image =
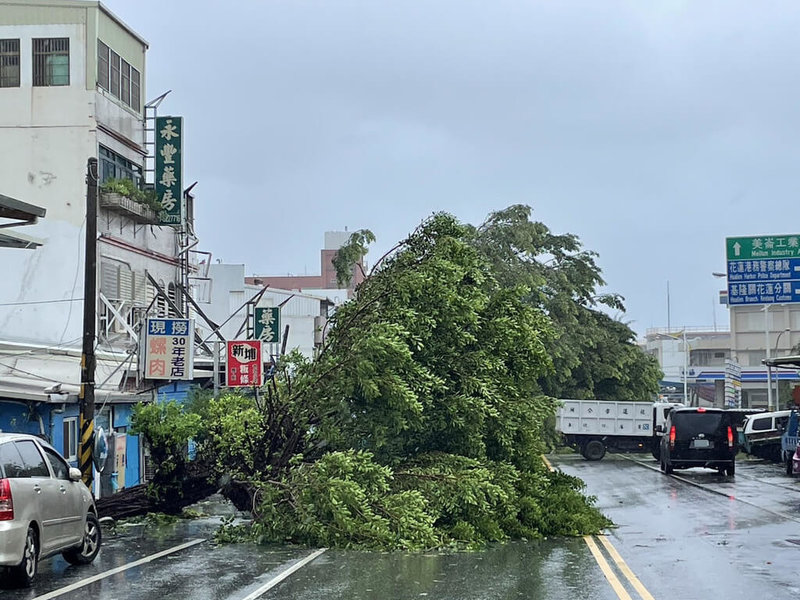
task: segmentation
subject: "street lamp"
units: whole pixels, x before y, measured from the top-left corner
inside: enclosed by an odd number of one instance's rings
[[[774,355],[777,356],[777,351],[779,343],[781,337],[784,333],[788,333],[791,331],[790,328],[786,328],[780,332],[779,333],[777,337],[773,352]]]
[[[715,297],[712,301],[713,306],[714,328],[715,332],[717,330],[716,323],[716,319],[717,307],[718,299]],[[711,272],[712,276],[716,278],[727,278],[727,274],[720,272]]]
[[[779,377],[776,373],[775,397],[776,403],[776,409],[780,409],[779,392]],[[791,331],[790,328],[786,328],[778,334],[776,341],[773,354],[777,357],[777,352],[780,339],[783,334]],[[770,389],[771,387],[771,381],[770,383]],[[771,369],[769,371],[771,374]]]
[[[684,355],[683,386],[684,388],[684,405],[689,407],[688,396],[688,373],[690,350],[689,341],[693,342],[703,338],[699,337],[695,337],[688,340],[687,339],[685,326],[682,332]]]

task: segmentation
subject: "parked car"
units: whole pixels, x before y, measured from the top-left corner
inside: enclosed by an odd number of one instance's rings
[[[761,458],[778,462],[782,461],[782,435],[786,431],[791,412],[790,410],[780,410],[782,411],[766,412],[748,416],[743,425],[741,441],[743,450],[748,454]]]
[[[786,461],[786,474],[791,476],[793,475],[800,474],[800,444],[796,444],[795,451],[791,455]]]
[[[0,567],[9,572],[16,582],[24,586],[30,585],[36,575],[39,561],[60,552],[71,564],[88,564],[94,560],[100,550],[101,532],[96,507],[89,489],[82,483],[80,470],[70,467],[66,460],[48,443],[32,435],[8,433],[0,433]]]
[[[719,409],[697,407],[695,408],[676,408],[670,412],[664,426],[664,434],[661,441],[661,454],[660,463],[662,471],[669,474],[675,469],[702,467],[717,469],[719,474],[735,475],[735,457],[738,450],[736,433],[732,418],[725,410]]]

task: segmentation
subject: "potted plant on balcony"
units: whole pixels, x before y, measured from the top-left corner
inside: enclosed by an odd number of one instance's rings
[[[100,185],[101,199],[101,206],[133,214],[153,222],[157,220],[157,215],[161,208],[154,190],[143,190],[138,188],[132,179],[124,179],[110,178]]]

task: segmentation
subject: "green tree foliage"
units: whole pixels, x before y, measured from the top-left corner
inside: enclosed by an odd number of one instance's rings
[[[143,434],[150,444],[152,463],[154,467],[154,477],[148,488],[148,494],[157,505],[163,505],[164,511],[169,511],[169,496],[182,494],[182,484],[187,472],[187,442],[198,435],[201,427],[201,418],[198,414],[185,411],[182,406],[172,400],[164,403],[142,404],[134,406],[131,421],[131,433],[136,434]]]
[[[337,283],[341,286],[348,286],[351,281],[354,268],[361,268],[362,260],[367,254],[369,244],[374,242],[376,238],[372,232],[368,230],[360,230],[352,234],[348,244],[339,250],[333,261],[333,265],[337,272]]]
[[[384,258],[368,279],[359,286],[357,299],[338,309],[327,347],[315,366],[328,374],[319,399],[327,407],[319,431],[338,448],[361,448],[371,450],[379,461],[390,464],[426,452],[444,452],[482,459],[489,456],[528,465],[543,449],[538,443],[537,426],[555,408],[552,400],[536,392],[535,381],[552,367],[544,345],[550,333],[548,317],[524,300],[531,292],[524,284],[513,288],[500,286],[483,257],[467,240],[468,229],[451,216],[438,213],[424,223],[390,255]]]
[[[633,343],[631,331],[596,308],[598,303],[619,310],[622,301],[615,295],[597,296],[596,287],[603,284],[592,253],[583,251],[576,237],[552,235],[544,225],[530,221],[528,207],[513,207],[492,215],[480,228],[469,227],[447,214],[435,214],[379,260],[356,291],[356,297],[339,308],[329,324],[325,346],[313,362],[296,355],[281,359],[274,377],[257,398],[230,394],[192,403],[206,425],[196,434],[201,454],[212,458],[216,475],[245,491],[244,507],[253,508],[256,520],[245,532],[263,541],[387,549],[416,549],[450,545],[473,546],[509,538],[595,533],[610,524],[584,495],[581,481],[546,469],[541,460],[561,393],[637,397],[658,378]],[[375,236],[362,230],[340,251],[336,266],[344,282]],[[229,524],[219,538],[235,539],[244,533]]]
[[[491,263],[475,244],[470,229],[448,214],[436,214],[383,257],[357,291],[357,298],[336,310],[324,350],[312,364],[295,360],[291,367],[281,369],[264,406],[258,407],[253,399],[229,397],[210,403],[206,447],[219,457],[219,469],[248,482],[257,510],[257,524],[249,531],[263,540],[374,548],[424,548],[448,544],[473,545],[515,537],[596,532],[608,523],[581,494],[579,481],[546,471],[541,461],[546,424],[555,410],[555,400],[541,393],[538,381],[553,370],[547,347],[554,336],[551,319],[530,300],[537,294],[528,281],[500,282]],[[358,231],[340,256],[362,257],[371,235]],[[281,431],[271,414],[283,415],[293,425]],[[568,505],[570,513],[548,506],[551,501]],[[337,262],[343,276],[350,272],[350,262]]]
[[[595,398],[605,400],[648,400],[656,394],[661,373],[655,358],[645,354],[634,344],[635,334],[629,327],[612,319],[600,309],[624,311],[623,298],[616,294],[597,294],[597,288],[606,284],[596,263],[596,253],[584,250],[578,238],[571,234],[554,235],[543,223],[530,220],[531,207],[516,205],[491,214],[482,225],[472,230],[472,243],[488,259],[499,282],[508,286],[526,285],[533,291],[527,300],[533,305],[541,308],[550,318],[555,335],[546,340],[548,354],[553,361],[554,369],[538,379],[542,392],[548,395],[561,398]]]

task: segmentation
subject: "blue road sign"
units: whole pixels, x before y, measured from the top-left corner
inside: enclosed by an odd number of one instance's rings
[[[728,305],[792,303],[800,302],[800,278],[786,281],[760,281],[734,282],[728,281]]]
[[[734,305],[800,303],[800,235],[786,235],[784,236],[761,236],[749,238],[726,238],[728,294],[728,305]]]
[[[790,258],[792,259],[758,260],[736,260],[728,261],[728,282],[734,282],[787,281],[800,278],[800,258]]]

